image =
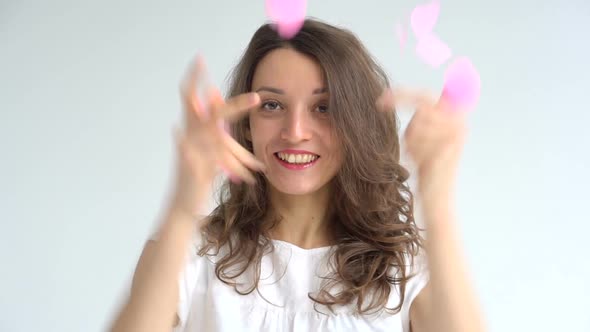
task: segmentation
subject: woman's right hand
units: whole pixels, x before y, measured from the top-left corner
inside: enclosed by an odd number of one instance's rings
[[[198,95],[197,89],[202,83],[205,70],[202,58],[197,57],[191,66],[184,81],[181,85],[181,95],[184,112],[183,126],[175,131],[177,150],[177,163],[175,185],[172,197],[172,208],[194,215],[198,214],[206,201],[211,189],[212,184],[219,171],[223,170],[234,182],[244,181],[250,184],[256,182],[252,172],[265,171],[265,165],[256,158],[229,135],[224,128],[226,121],[234,121],[246,115],[248,111],[260,104],[260,98],[257,93],[248,93],[237,96],[225,102],[217,89],[210,88],[207,92],[206,101],[202,101]]]

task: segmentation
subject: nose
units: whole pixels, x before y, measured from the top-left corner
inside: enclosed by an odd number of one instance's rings
[[[303,106],[299,106],[292,109],[286,115],[283,122],[283,127],[281,131],[281,138],[292,144],[299,143],[303,141],[310,140],[312,136],[312,121],[310,112]]]

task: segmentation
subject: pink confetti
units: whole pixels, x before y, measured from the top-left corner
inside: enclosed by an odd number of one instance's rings
[[[395,30],[398,41],[400,45],[400,48],[403,50],[405,47],[407,39],[407,32],[405,28],[399,23],[397,23],[395,27]]]
[[[438,19],[439,14],[440,10],[440,6],[439,1],[435,0],[425,5],[420,5],[414,8],[411,13],[410,22],[411,27],[414,32],[415,36],[419,39],[429,35],[432,31]]]
[[[434,35],[429,34],[421,37],[418,41],[416,45],[416,53],[424,62],[433,67],[437,68],[451,58],[452,53],[448,45]]]
[[[307,0],[266,0],[266,14],[276,23],[277,31],[282,38],[289,39],[293,38],[299,31],[303,25],[305,19],[307,6]]]
[[[467,57],[460,57],[450,64],[445,73],[445,83],[443,89],[442,96],[445,100],[462,109],[469,110],[475,107],[479,99],[481,87],[481,83],[479,73]]]

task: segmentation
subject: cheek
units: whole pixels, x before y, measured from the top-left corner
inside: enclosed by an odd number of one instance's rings
[[[342,145],[341,141],[337,135],[331,130],[328,128],[325,132],[326,136],[324,141],[326,142],[327,147],[332,155],[333,155],[335,159],[340,160],[342,159]]]
[[[335,152],[334,161],[335,159],[335,164],[337,169],[340,169],[344,161],[344,157],[342,149],[337,149]]]
[[[260,155],[264,153],[264,149],[268,142],[272,133],[269,130],[272,128],[267,128],[268,126],[262,121],[250,120],[250,134],[252,141],[253,148],[256,155]]]

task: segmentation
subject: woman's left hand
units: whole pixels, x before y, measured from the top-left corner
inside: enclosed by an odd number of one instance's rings
[[[397,107],[409,107],[416,110],[404,134],[405,150],[414,162],[418,172],[418,190],[424,205],[430,205],[428,210],[441,208],[445,208],[452,200],[459,162],[467,133],[466,118],[466,112],[456,108],[442,99],[438,99],[426,92],[403,89],[386,90],[379,99],[377,103],[380,110],[391,110]]]

